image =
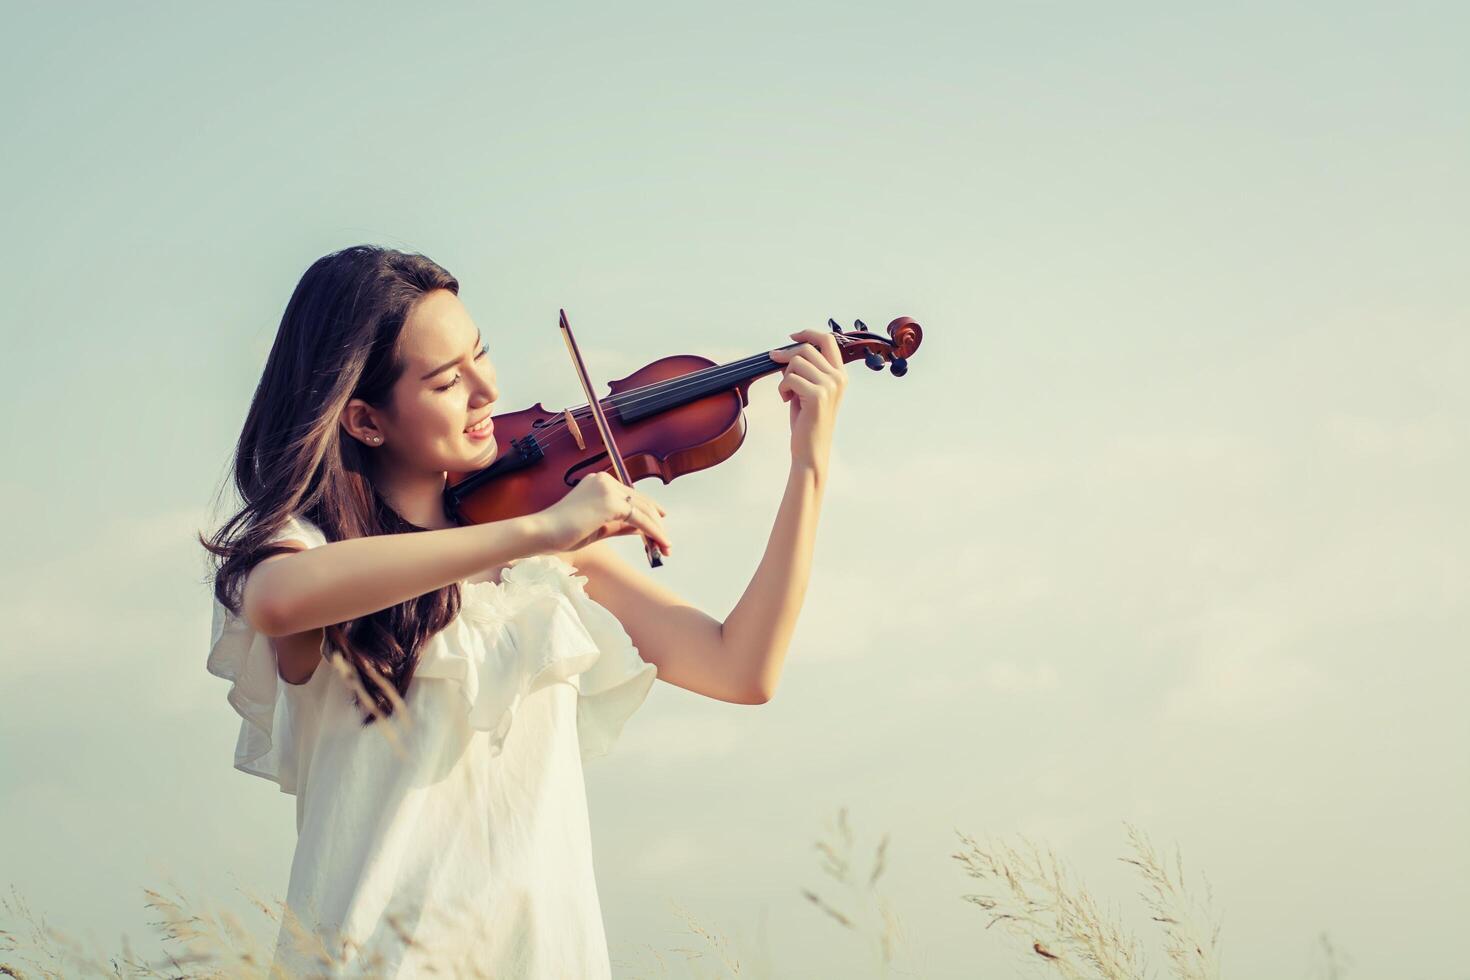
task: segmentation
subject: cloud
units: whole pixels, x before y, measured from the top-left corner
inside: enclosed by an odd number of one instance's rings
[[[737,720],[723,713],[700,710],[692,713],[644,711],[626,727],[619,740],[618,754],[631,758],[643,757],[663,763],[690,760],[702,761],[735,755],[746,741],[742,727]]]
[[[194,537],[195,530],[206,529],[207,514],[200,508],[189,508],[121,518],[87,530],[85,537],[75,540],[53,539],[50,552],[6,567],[0,594],[0,621],[6,622],[7,641],[18,654],[9,658],[10,677],[108,667],[113,662],[152,653],[162,644],[198,626],[201,670],[208,631],[210,593],[206,583],[205,553]]]
[[[1323,429],[1333,444],[1353,455],[1385,462],[1395,462],[1408,465],[1426,465],[1445,462],[1464,451],[1465,436],[1463,423],[1457,428],[1447,414],[1437,414],[1420,418],[1395,420],[1339,413],[1329,414],[1323,422]]]
[[[691,835],[671,831],[657,836],[650,845],[641,849],[637,854],[634,865],[640,875],[655,878],[689,873],[705,860],[706,849],[700,841]]]
[[[1030,693],[1055,688],[1058,678],[1058,672],[1050,663],[1040,663],[1030,666],[1024,666],[1008,661],[991,661],[984,664],[979,675],[979,681],[982,687],[990,691],[1000,693]]]
[[[1201,627],[1200,647],[1194,654],[1188,678],[1165,693],[1160,713],[1166,721],[1259,721],[1282,717],[1305,710],[1323,681],[1322,673],[1305,658],[1290,652],[1281,626],[1265,615],[1238,609],[1229,614],[1212,616]]]

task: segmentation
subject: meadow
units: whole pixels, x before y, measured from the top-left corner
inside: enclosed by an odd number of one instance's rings
[[[955,899],[976,907],[975,943],[1003,943],[1014,952],[1017,976],[1058,977],[1067,980],[1144,980],[1161,976],[1184,980],[1220,980],[1220,918],[1203,875],[1187,875],[1180,849],[1164,855],[1141,829],[1126,823],[1127,851],[1118,858],[1136,869],[1140,889],[1134,901],[1155,929],[1142,935],[1127,927],[1118,904],[1094,897],[1080,876],[1046,844],[1023,836],[981,839],[957,830],[956,881],[934,884],[947,890],[966,880],[971,891],[956,891]],[[233,914],[195,902],[174,890],[143,889],[162,951],[145,957],[125,936],[118,952],[91,949],[34,911],[12,886],[10,897],[0,899],[0,975],[18,978],[110,977],[179,980],[283,977],[270,963],[278,936],[314,953],[327,976],[341,962],[321,939],[300,926],[284,902],[248,896],[261,921],[247,924]],[[864,944],[874,978],[918,977],[909,965],[901,912],[882,891],[889,835],[861,852],[845,806],[813,844],[822,881],[817,887],[798,886],[814,915],[830,929],[825,942]],[[671,910],[686,926],[690,942],[662,950],[645,945],[631,958],[615,958],[615,976],[631,978],[772,978],[786,976],[771,961],[771,950],[746,948],[671,902]],[[1348,975],[1351,961],[1325,933],[1319,937],[1312,980],[1339,980]],[[422,961],[448,976],[489,977],[474,964],[473,944],[448,956],[434,950],[421,950]],[[400,929],[398,938],[412,948],[415,939]],[[357,966],[371,975],[371,963]]]

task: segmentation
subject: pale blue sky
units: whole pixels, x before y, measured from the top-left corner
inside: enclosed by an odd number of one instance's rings
[[[1470,902],[1470,722],[1466,722],[1470,455],[1466,18],[1460,5],[904,4],[524,6],[20,5],[7,10],[0,101],[5,197],[4,426],[6,545],[0,553],[5,682],[0,692],[0,885],[12,884],[61,929],[148,938],[141,888],[171,874],[191,893],[229,903],[234,885],[283,897],[294,835],[291,799],[229,767],[238,721],[205,664],[210,598],[194,533],[225,516],[210,508],[287,297],[310,261],[364,240],[427,253],[452,271],[497,360],[506,410],[580,399],[554,318],[566,306],[593,374],[606,381],[671,352],[730,359],[780,344],[799,327],[914,315],[927,335],[906,379],[851,366],[811,590],[777,699],[760,709],[720,704],[659,683],[614,753],[587,771],[600,892],[619,976],[650,963],[642,949],[698,946],[669,902],[756,948],[761,925],[781,976],[851,975],[863,950],[799,896],[823,883],[811,842],[844,803],[866,847],[890,831],[889,891],[910,935],[899,963],[925,977],[1012,976],[1012,949],[960,895],[974,889],[951,859],[955,832],[1041,837],[1146,929],[1122,864],[1128,819],[1208,873],[1222,912],[1226,977],[1307,977],[1323,930],[1371,977],[1465,976],[1457,935]],[[730,464],[649,491],[667,507],[676,556],[656,575],[717,617],[729,613],[758,562],[783,484],[786,412],[767,380],[753,387],[749,440]]]

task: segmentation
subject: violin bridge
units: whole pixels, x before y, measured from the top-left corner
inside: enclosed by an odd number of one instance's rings
[[[570,409],[564,409],[564,417],[577,445],[578,451],[584,451],[586,447],[582,435],[574,417]]]

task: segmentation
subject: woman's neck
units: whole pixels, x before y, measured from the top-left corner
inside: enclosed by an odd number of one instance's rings
[[[457,526],[444,514],[444,490],[447,478],[447,473],[429,474],[395,474],[380,472],[373,476],[378,491],[400,516],[417,526],[432,530]]]

